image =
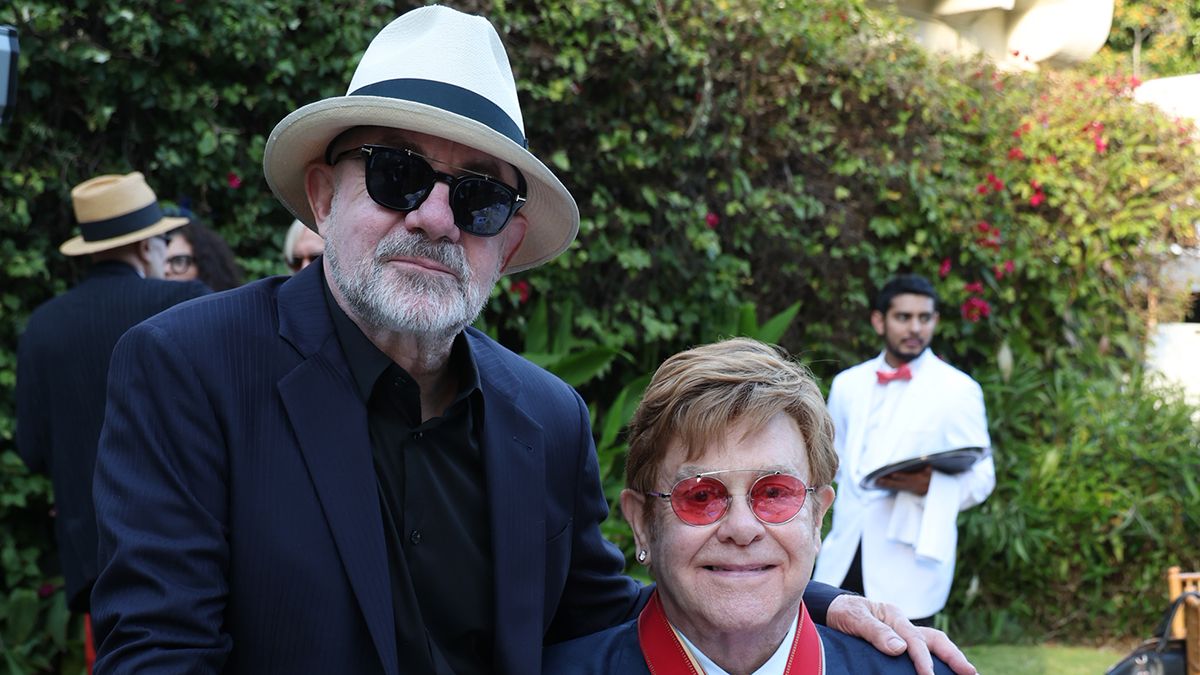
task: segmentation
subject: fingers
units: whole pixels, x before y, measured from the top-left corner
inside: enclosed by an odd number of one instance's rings
[[[934,675],[933,662],[923,629],[914,625],[903,614],[897,606],[887,603],[873,603],[877,608],[879,618],[890,626],[905,643],[908,655],[918,675]]]
[[[930,651],[947,664],[956,675],[976,675],[977,671],[962,652],[944,632],[932,628],[924,627],[919,629],[922,633]]]
[[[827,625],[841,632],[864,639],[881,652],[894,656],[903,653],[907,647],[904,639],[886,623],[881,619],[888,614],[883,604],[872,602],[863,597],[855,595],[840,595],[832,602],[827,612]],[[933,672],[929,669],[923,675]]]

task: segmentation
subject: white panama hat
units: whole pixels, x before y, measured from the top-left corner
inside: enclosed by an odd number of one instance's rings
[[[305,169],[313,161],[324,161],[328,144],[341,133],[356,126],[378,126],[424,133],[474,148],[513,165],[523,174],[528,187],[527,201],[521,211],[529,223],[524,239],[504,272],[511,273],[535,267],[556,257],[570,245],[579,230],[579,213],[574,199],[550,169],[528,151],[516,87],[506,52],[495,29],[486,19],[436,5],[413,10],[392,21],[371,42],[358,65],[345,96],[329,98],[303,106],[280,121],[269,136],[264,153],[264,173],[269,186],[286,208],[310,228],[316,229],[305,191]]]

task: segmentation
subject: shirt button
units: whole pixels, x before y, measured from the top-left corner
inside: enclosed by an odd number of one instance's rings
[[[412,438],[415,440],[420,441],[423,437],[423,432],[417,431],[412,434]]]
[[[410,534],[410,542],[415,545],[421,543],[421,533],[417,530],[414,529]]]

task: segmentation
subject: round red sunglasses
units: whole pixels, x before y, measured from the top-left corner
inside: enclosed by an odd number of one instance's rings
[[[705,526],[717,522],[728,513],[733,495],[723,481],[713,476],[721,474],[747,472],[764,473],[758,469],[735,469],[700,473],[678,481],[668,493],[656,492],[645,492],[647,496],[668,500],[676,516],[684,523],[693,526]],[[809,493],[815,492],[816,488],[809,487],[798,477],[776,471],[761,476],[754,481],[746,495],[751,511],[759,521],[769,525],[780,525],[791,521],[801,510]]]

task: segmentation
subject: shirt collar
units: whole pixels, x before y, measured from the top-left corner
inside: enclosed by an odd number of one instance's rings
[[[751,675],[783,675],[787,666],[787,661],[798,625],[798,614],[793,620],[789,630],[774,653],[764,664],[754,671]],[[680,631],[676,631],[701,666],[705,675],[728,675],[728,673],[704,654]]]
[[[927,362],[930,358],[937,358],[933,353],[931,348],[927,347],[919,356],[906,364],[914,375],[920,370],[923,364]],[[874,361],[875,370],[890,371],[896,370],[886,360],[886,350],[879,352]]]
[[[364,402],[368,401],[378,377],[394,362],[371,342],[338,304],[322,274],[321,283],[326,303],[333,321],[336,336],[346,357],[356,389]],[[449,367],[457,372],[460,389],[455,401],[460,400],[481,386],[476,360],[464,333],[460,332],[455,338],[449,358]]]

